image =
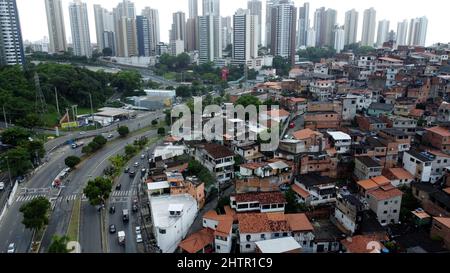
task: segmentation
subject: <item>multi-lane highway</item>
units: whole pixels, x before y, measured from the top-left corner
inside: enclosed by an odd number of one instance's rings
[[[16,243],[16,252],[25,253],[29,251],[32,234],[21,224],[22,216],[19,210],[21,205],[38,196],[44,196],[50,199],[58,196],[58,191],[51,188],[52,181],[64,167],[64,158],[71,155],[81,156],[80,149],[74,150],[62,144],[78,136],[74,133],[65,136],[46,144],[46,151],[53,151],[47,154],[47,162],[39,168],[30,180],[20,186],[12,204],[3,218],[0,227],[0,252],[5,252],[9,243]],[[59,197],[55,201],[55,205],[41,248],[41,252],[45,251],[51,241],[53,234],[66,234],[75,199],[81,196],[83,188],[89,179],[103,174],[103,170],[109,163],[108,159],[112,156],[123,151],[124,147],[135,139],[119,139],[109,142],[106,147],[82,163],[79,168],[70,174],[59,193]],[[101,243],[99,213],[85,201],[82,205],[82,211],[80,237],[83,252],[102,252]],[[132,132],[151,125],[152,120],[163,119],[164,115],[160,113],[146,113],[133,120],[124,122]],[[112,127],[105,128],[87,133],[82,137],[91,137],[103,133],[116,131],[116,126]],[[133,137],[148,136],[156,136],[156,131],[149,131]]]

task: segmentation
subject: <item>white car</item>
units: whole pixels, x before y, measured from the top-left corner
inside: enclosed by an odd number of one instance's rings
[[[139,162],[135,162],[134,165],[134,167],[137,167],[141,164]]]
[[[10,244],[9,245],[7,251],[7,253],[15,253],[15,245],[16,244],[12,243]]]
[[[0,191],[3,191],[5,187],[5,186],[4,182],[0,182]]]
[[[145,154],[142,154],[141,157],[141,159],[145,159]]]
[[[112,134],[110,134],[106,137],[109,139],[115,138],[114,137],[114,135]]]
[[[138,225],[135,229],[136,230],[136,234],[139,235],[141,234],[141,229]]]
[[[142,237],[142,235],[141,234],[137,234],[136,237],[136,242],[138,243],[142,243],[143,242]]]

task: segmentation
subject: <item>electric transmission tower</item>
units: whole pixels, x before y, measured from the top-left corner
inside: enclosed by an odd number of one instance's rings
[[[47,106],[45,100],[45,98],[42,91],[38,74],[36,72],[34,76],[35,82],[36,95],[35,108],[36,113],[40,118],[42,122],[43,115],[47,113]]]

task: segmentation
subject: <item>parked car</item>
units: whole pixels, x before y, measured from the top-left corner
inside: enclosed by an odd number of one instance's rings
[[[109,134],[107,137],[109,139],[111,139],[115,136],[113,134]]]
[[[135,203],[132,207],[132,209],[133,213],[139,212],[138,211],[138,207]]]
[[[115,206],[111,206],[109,211],[111,215],[112,214],[115,214],[116,210]]]
[[[87,134],[85,133],[87,132],[82,131],[78,134],[83,135]]]
[[[3,191],[5,187],[5,183],[4,182],[0,182],[0,191]]]
[[[135,162],[134,165],[134,167],[139,167],[140,163],[139,162]]]
[[[110,224],[109,230],[110,234],[113,234],[117,232],[115,231],[117,231],[115,226],[113,223],[111,226]]]
[[[130,169],[130,167],[127,167],[124,169],[124,173],[129,173]]]
[[[7,253],[15,253],[15,243],[10,243],[7,250]]]
[[[121,183],[120,185],[119,183],[116,187],[116,191],[120,191],[122,187]]]
[[[141,234],[137,234],[136,237],[136,242],[138,243],[142,243],[143,242],[142,237],[142,235]]]
[[[141,230],[140,226],[138,226],[134,229],[136,230],[136,234],[141,234]]]
[[[142,160],[145,159],[145,154],[142,154],[141,157]]]
[[[290,188],[290,186],[286,184],[281,184],[283,185],[279,185],[281,186],[279,187],[281,191],[288,191]]]

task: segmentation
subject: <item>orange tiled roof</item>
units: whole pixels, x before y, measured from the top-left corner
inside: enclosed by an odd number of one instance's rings
[[[286,203],[286,200],[284,195],[280,192],[253,192],[249,193],[246,193],[236,194],[235,197],[237,203],[248,202],[258,201],[261,205],[270,204],[282,204]]]
[[[450,130],[447,129],[442,127],[436,126],[437,127],[427,128],[426,129],[426,130],[434,133],[444,137],[450,137]]]
[[[407,171],[403,168],[390,168],[389,170],[392,175],[397,179],[402,179],[400,180],[407,179],[414,179],[414,177]]]
[[[377,201],[381,201],[391,199],[395,197],[402,196],[403,194],[403,192],[392,186],[391,187],[381,188],[378,189],[370,192],[369,194],[373,196]]]
[[[307,199],[310,195],[309,193],[297,185],[295,183],[292,187],[292,190],[298,194],[300,196],[305,199]]]
[[[450,228],[450,217],[434,217],[433,219],[444,225],[448,228]]]
[[[231,229],[232,231],[233,218],[229,217],[223,217],[219,222],[215,232],[214,234],[217,235],[222,236],[226,236],[230,235]]]
[[[279,110],[275,110],[267,111],[267,115],[271,117],[277,116],[278,117],[285,117],[290,115],[290,113],[283,109],[277,109]]]
[[[318,136],[322,135],[318,132],[314,131],[310,129],[305,129],[293,133],[293,137],[298,140],[304,140],[310,138],[312,138],[314,136]]]
[[[419,117],[423,116],[425,111],[420,109],[414,109],[410,111],[409,115],[415,117]]]
[[[295,103],[300,102],[304,102],[308,101],[304,98],[289,98],[289,100],[295,102]]]
[[[373,189],[378,188],[378,186],[373,180],[369,179],[367,180],[358,181],[357,184],[365,190],[369,190]]]
[[[243,167],[247,169],[255,170],[266,165],[267,164],[262,163],[258,163],[254,162],[256,163],[251,163],[241,164],[240,167]]]
[[[383,176],[376,176],[378,177],[373,177],[372,180],[379,186],[389,185],[391,184],[390,180]]]
[[[313,231],[314,229],[312,225],[306,215],[307,214],[286,214],[285,216],[288,222],[291,229],[291,231]]]
[[[205,228],[196,233],[193,234],[184,240],[179,244],[179,247],[185,251],[192,254],[196,253],[200,251],[209,245],[212,245],[214,241],[214,234],[213,230],[206,228]]]
[[[353,237],[345,239],[341,241],[342,245],[346,248],[348,252],[353,253],[371,253],[373,250],[373,248],[370,248],[370,242],[375,242],[379,243],[380,247],[384,247],[383,246],[374,236],[370,236],[358,235]]]
[[[290,230],[288,223],[285,219],[281,221],[276,221],[277,215],[270,215],[270,217],[268,213],[246,213],[242,214],[238,214],[239,230],[241,234],[246,233],[252,233],[275,232],[286,232]]]

